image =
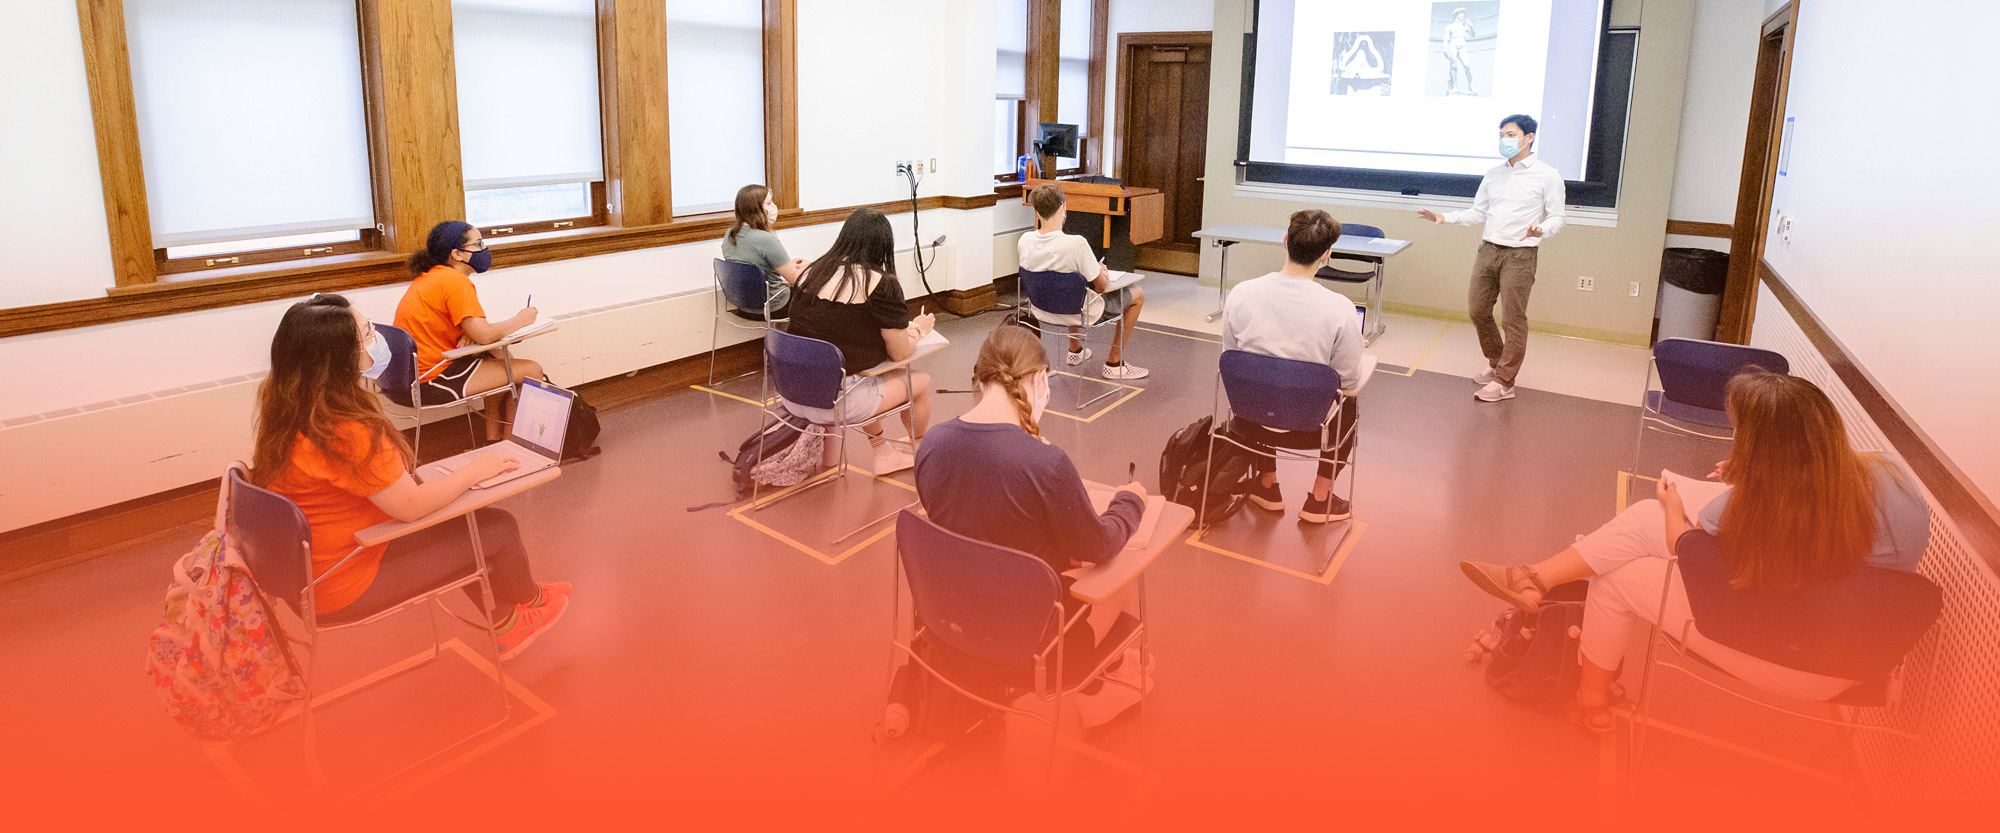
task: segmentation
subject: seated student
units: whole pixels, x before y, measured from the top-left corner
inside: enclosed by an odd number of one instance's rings
[[[293,305],[282,318],[272,342],[270,374],[260,386],[251,480],[295,502],[310,526],[314,609],[320,617],[337,611],[359,618],[391,608],[413,593],[470,572],[474,563],[470,539],[461,523],[440,524],[350,556],[356,532],[387,520],[415,521],[445,506],[478,482],[518,466],[518,462],[501,453],[488,453],[444,477],[419,483],[411,476],[409,447],[360,379],[379,375],[391,358],[370,323],[340,295],[320,295]],[[476,519],[497,607],[490,612],[504,660],[513,658],[560,619],[571,599],[571,585],[533,581],[517,524],[507,511],[479,508]],[[475,584],[464,589],[483,610],[483,595]]]
[[[1840,416],[1824,393],[1803,378],[1752,370],[1734,377],[1727,388],[1726,409],[1735,429],[1731,457],[1712,474],[1733,487],[1703,508],[1696,522],[1716,537],[1738,588],[1784,589],[1841,577],[1861,565],[1915,571],[1929,543],[1929,511],[1910,474],[1891,458],[1852,450]],[[1662,482],[1658,500],[1639,501],[1556,556],[1527,567],[1462,561],[1465,575],[1485,591],[1531,613],[1549,587],[1589,578],[1580,648],[1584,668],[1575,704],[1578,721],[1591,731],[1610,732],[1614,726],[1608,692],[1636,628],[1651,622],[1678,636],[1692,618],[1679,572],[1668,587],[1668,560],[1689,524],[1681,497],[1671,482]],[[1787,668],[1718,644],[1689,628],[1688,650],[1764,691],[1805,700],[1828,700],[1856,683]]]
[[[1095,512],[1079,472],[1063,451],[1040,436],[1039,421],[1049,399],[1048,366],[1041,344],[1031,333],[1016,327],[994,328],[981,347],[972,371],[977,403],[960,418],[933,426],[917,456],[916,489],[930,519],[951,532],[1039,556],[1058,573],[1111,558],[1125,546],[1144,514],[1146,489],[1136,481],[1122,486],[1104,513]],[[1101,724],[1138,700],[1136,692],[1122,686],[1107,686],[1078,705],[1086,725]],[[1115,620],[1119,606],[1105,605],[1090,619],[1100,633]],[[1088,656],[1093,640],[1068,647],[1076,656]],[[1063,604],[1073,614],[1080,603],[1064,592]],[[1126,675],[1139,674],[1136,661],[1121,666]]]
[[[752,184],[740,188],[735,197],[733,222],[722,243],[721,254],[724,259],[757,265],[764,270],[768,286],[767,310],[772,317],[783,317],[789,303],[791,287],[800,277],[808,263],[803,258],[789,258],[782,244],[772,230],[779,212],[767,186]]]
[[[1339,374],[1345,394],[1357,389],[1364,346],[1354,303],[1315,280],[1313,276],[1328,260],[1342,227],[1322,210],[1306,210],[1292,214],[1285,238],[1287,262],[1279,271],[1241,283],[1231,291],[1224,309],[1222,338],[1224,350],[1240,350],[1273,357],[1326,364]],[[1298,514],[1302,523],[1323,523],[1350,518],[1348,501],[1332,493],[1332,484],[1351,460],[1354,444],[1352,433],[1334,449],[1321,449],[1322,460],[1310,496]],[[1266,450],[1273,447],[1310,448],[1319,445],[1319,438],[1270,429],[1243,419],[1234,419],[1229,430],[1248,445]],[[1284,505],[1273,459],[1257,456],[1252,467],[1260,479],[1247,497],[1255,506],[1282,513]],[[1342,399],[1339,431],[1343,433],[1358,420],[1358,398],[1348,395]]]
[[[467,344],[491,344],[535,322],[538,312],[531,306],[499,322],[489,322],[470,276],[490,269],[492,255],[476,228],[462,221],[447,221],[432,227],[424,249],[411,255],[407,265],[416,276],[397,307],[394,325],[409,332],[416,344],[421,396],[425,404],[446,404],[476,394],[511,386],[527,378],[545,378],[539,363],[525,359],[513,359],[511,378],[506,363],[490,353],[479,353],[444,362],[443,353]],[[497,441],[505,434],[498,396],[486,399],[486,440]]]
[[[1108,271],[1094,255],[1086,238],[1062,232],[1066,218],[1065,196],[1060,186],[1045,184],[1036,187],[1029,195],[1037,216],[1034,230],[1023,234],[1018,245],[1019,269],[1081,274],[1098,294],[1104,293],[1109,285]],[[1142,287],[1130,286],[1102,296],[1103,311],[1097,321],[1124,313],[1102,371],[1105,379],[1128,380],[1144,378],[1150,371],[1122,361],[1124,348],[1143,307],[1145,295]],[[1071,327],[1070,348],[1065,362],[1070,366],[1078,366],[1091,357],[1091,351],[1083,344],[1078,327]]]
[[[908,470],[914,462],[912,452],[884,438],[879,421],[867,421],[908,401],[913,390],[915,405],[902,414],[913,447],[922,439],[928,420],[932,392],[929,374],[904,367],[878,376],[860,376],[861,372],[887,361],[899,361],[912,355],[918,342],[936,327],[933,313],[912,318],[895,274],[893,231],[887,218],[879,211],[863,208],[851,213],[828,252],[809,266],[801,276],[791,303],[789,333],[833,343],[844,357],[844,423],[859,424],[870,437],[876,475]],[[837,421],[832,410],[783,402],[787,411],[823,426]],[[827,442],[823,462],[829,466],[838,464],[836,442]]]

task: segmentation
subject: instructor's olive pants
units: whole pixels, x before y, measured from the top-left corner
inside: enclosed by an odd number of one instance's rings
[[[1483,354],[1494,368],[1497,380],[1504,386],[1512,387],[1524,360],[1528,332],[1527,309],[1536,271],[1538,247],[1506,247],[1485,241],[1478,250],[1470,282],[1469,297],[1469,316],[1477,334]],[[1495,326],[1494,307],[1497,299],[1501,306],[1500,326]]]

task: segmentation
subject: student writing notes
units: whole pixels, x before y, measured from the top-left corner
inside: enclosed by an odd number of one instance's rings
[[[1094,320],[1100,321],[1124,313],[1108,355],[1101,374],[1105,379],[1124,380],[1145,378],[1149,371],[1124,361],[1124,349],[1144,304],[1145,294],[1142,287],[1128,286],[1107,294],[1109,283],[1107,271],[1083,237],[1063,232],[1067,216],[1063,191],[1057,185],[1045,184],[1036,187],[1029,195],[1037,216],[1034,230],[1023,234],[1018,243],[1019,266],[1022,270],[1066,273],[1080,275],[1102,299],[1101,311]],[[1090,359],[1091,351],[1083,345],[1078,327],[1071,327],[1070,348],[1065,362],[1070,366],[1077,366]],[[1097,304],[1086,303],[1085,314],[1093,312]]]
[[[952,532],[1039,556],[1058,572],[1110,559],[1124,547],[1143,517],[1146,489],[1136,481],[1121,487],[1103,514],[1094,510],[1080,474],[1065,452],[1040,437],[1039,422],[1048,401],[1048,367],[1040,341],[1020,327],[999,327],[983,342],[972,372],[978,403],[962,417],[934,427],[917,455],[916,474],[918,495],[932,521]],[[1077,705],[1087,726],[1102,723],[1139,700],[1137,691],[1111,684]],[[1102,633],[1122,607],[1108,604],[1093,612],[1090,623]],[[1138,683],[1138,661],[1131,651],[1113,674]],[[1065,592],[1062,602],[1073,611],[1079,603]],[[1074,656],[1090,656],[1089,650],[1069,650]]]
[[[409,332],[417,346],[417,366],[424,404],[445,404],[476,394],[495,390],[528,378],[545,378],[539,363],[524,359],[513,360],[511,377],[506,364],[491,354],[479,353],[444,362],[443,353],[469,343],[490,344],[534,323],[539,312],[531,306],[504,320],[489,321],[470,276],[488,271],[492,256],[477,228],[461,221],[445,221],[432,228],[423,249],[411,255],[407,265],[416,276],[398,305],[394,325]],[[497,440],[505,433],[497,398],[487,398],[486,439]]]
[[[912,451],[885,439],[879,421],[865,422],[914,398],[914,406],[902,414],[912,447],[922,439],[928,421],[932,391],[929,374],[904,367],[875,377],[859,374],[881,363],[906,359],[913,354],[917,343],[935,328],[935,315],[911,316],[895,273],[893,232],[887,218],[877,210],[863,208],[851,213],[829,251],[810,265],[800,277],[790,312],[789,333],[826,341],[840,349],[844,362],[844,415],[835,415],[831,410],[784,402],[787,411],[825,426],[840,422],[863,425],[873,447],[875,473],[879,475],[908,469],[913,461]],[[826,443],[824,464],[834,466],[838,443]]]
[[[260,386],[252,481],[294,501],[310,525],[315,609],[320,616],[337,611],[356,618],[388,609],[414,593],[468,573],[475,565],[470,540],[462,526],[444,523],[355,554],[355,533],[387,520],[414,521],[446,506],[474,484],[519,465],[507,456],[489,453],[445,477],[419,484],[410,474],[410,450],[361,379],[386,364],[389,357],[368,321],[340,295],[320,295],[292,306],[282,318],[271,346],[271,373]],[[566,610],[572,592],[568,583],[537,583],[532,577],[518,528],[511,514],[495,509],[479,509],[475,516],[497,606],[489,612],[498,632],[502,659],[511,659],[552,626]],[[477,606],[485,604],[476,584],[465,588]]]
[[[1364,344],[1353,302],[1316,281],[1312,276],[1326,263],[1342,228],[1325,211],[1311,210],[1293,213],[1285,237],[1287,263],[1277,272],[1247,281],[1232,289],[1223,312],[1223,349],[1240,350],[1273,357],[1326,364],[1339,374],[1345,392],[1351,393],[1359,386]],[[1352,459],[1355,434],[1344,430],[1358,419],[1358,398],[1345,395],[1339,420],[1346,438],[1333,449],[1324,449],[1313,488],[1299,515],[1301,522],[1320,523],[1350,518],[1348,502],[1330,491],[1335,480]],[[1293,448],[1318,446],[1319,437],[1301,438],[1238,418],[1232,421],[1231,430],[1248,444],[1268,452],[1272,446]],[[1253,505],[1282,513],[1284,506],[1273,459],[1256,455],[1252,468],[1260,477],[1248,497]]]

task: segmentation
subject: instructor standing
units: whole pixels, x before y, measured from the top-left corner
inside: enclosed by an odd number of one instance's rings
[[[1538,247],[1543,238],[1557,233],[1564,225],[1565,188],[1562,174],[1532,154],[1537,127],[1535,119],[1526,115],[1510,115],[1500,123],[1499,150],[1507,162],[1486,172],[1470,209],[1442,214],[1425,209],[1418,211],[1419,216],[1434,223],[1447,222],[1468,225],[1483,223],[1482,243],[1475,260],[1469,291],[1469,315],[1490,368],[1472,378],[1483,386],[1474,395],[1480,401],[1497,402],[1515,397],[1514,385],[1526,352],[1528,302],[1536,274]],[[1493,310],[1497,299],[1502,305],[1502,327],[1496,327]]]

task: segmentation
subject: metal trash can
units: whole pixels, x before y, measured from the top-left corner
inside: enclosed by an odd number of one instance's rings
[[[1678,337],[1713,341],[1717,329],[1722,294],[1727,280],[1728,254],[1710,249],[1673,247],[1665,249],[1662,259],[1655,340]]]

